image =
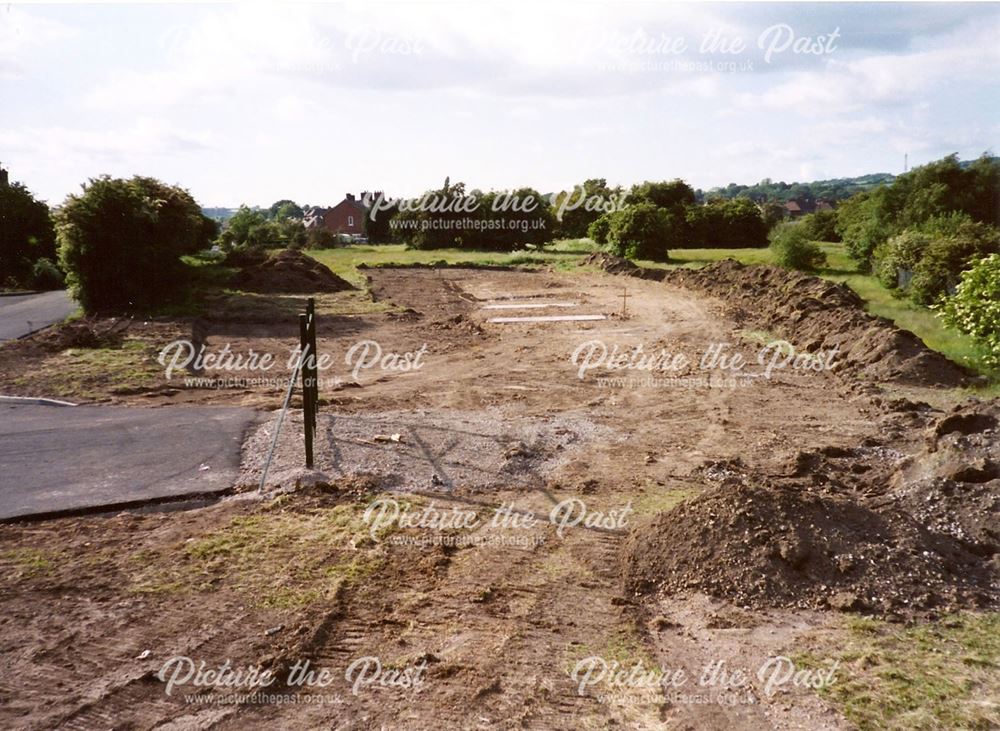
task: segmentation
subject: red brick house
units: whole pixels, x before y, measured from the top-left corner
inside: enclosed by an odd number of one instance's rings
[[[323,215],[323,224],[326,228],[334,233],[352,236],[363,236],[365,232],[364,220],[366,213],[366,207],[349,192],[340,203],[326,211]]]

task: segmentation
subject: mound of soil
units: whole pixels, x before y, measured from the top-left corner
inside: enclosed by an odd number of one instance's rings
[[[956,538],[973,553],[1000,564],[1000,525],[996,522],[1000,511],[1000,403],[989,404],[971,403],[956,407],[952,412],[938,418],[928,427],[926,446],[922,451],[908,457],[890,481],[890,496],[919,522],[933,531]]]
[[[283,249],[259,262],[246,264],[232,283],[236,288],[246,291],[262,293],[299,293],[336,292],[354,289],[351,284],[314,259],[295,250]]]
[[[795,606],[889,613],[985,606],[1000,599],[990,566],[955,540],[926,530],[907,515],[893,510],[876,512],[848,496],[829,496],[801,487],[781,487],[731,478],[658,517],[631,535],[625,545],[624,569],[628,584],[635,593],[670,592],[694,589],[750,607]]]
[[[666,270],[642,268],[638,266],[629,260],[603,252],[594,252],[581,262],[580,266],[593,266],[612,274],[617,274],[639,278],[660,281],[666,276]]]
[[[71,348],[88,349],[108,349],[120,347],[123,343],[125,334],[131,324],[131,319],[110,319],[86,318],[42,331],[35,337],[38,343],[45,351],[58,352]]]
[[[966,371],[940,354],[927,348],[917,336],[896,326],[888,320],[865,312],[863,300],[845,285],[776,267],[759,265],[747,266],[733,260],[724,260],[696,270],[678,269],[667,273],[665,281],[689,288],[705,291],[724,300],[737,318],[773,332],[790,341],[796,348],[809,352],[837,349],[834,368],[843,374],[920,385],[956,386],[963,383],[968,375]]]

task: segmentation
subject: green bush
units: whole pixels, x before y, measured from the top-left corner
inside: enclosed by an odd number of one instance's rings
[[[591,223],[587,230],[587,235],[598,244],[603,246],[608,243],[608,236],[612,213],[607,213],[602,215]]]
[[[774,254],[776,262],[782,267],[805,271],[813,271],[826,264],[826,256],[817,244],[809,238],[809,231],[800,223],[780,223],[772,232],[770,238],[770,248]]]
[[[26,287],[31,286],[33,264],[41,258],[55,259],[55,234],[48,207],[44,202],[36,200],[27,188],[17,183],[0,187],[0,286]]]
[[[746,198],[737,198],[729,200],[714,200],[706,205],[693,205],[686,208],[685,215],[685,224],[687,229],[684,233],[684,241],[676,243],[674,248],[755,248],[767,246],[768,240],[768,226],[756,204]]]
[[[38,290],[54,290],[61,289],[64,285],[64,274],[51,259],[42,257],[33,264],[32,279],[32,286]]]
[[[927,248],[933,240],[931,236],[922,232],[908,229],[876,247],[873,254],[874,272],[882,284],[889,289],[897,288],[901,284],[900,279],[902,273],[908,272],[912,275]],[[908,283],[904,279],[903,286]]]
[[[876,273],[885,287],[894,288],[902,284],[907,296],[918,304],[931,304],[947,294],[957,286],[961,272],[979,259],[989,254],[1000,253],[1000,230],[993,226],[975,221],[966,214],[955,213],[933,217],[918,228],[907,229],[876,248],[873,257]],[[911,274],[909,281],[900,281],[900,274],[907,272]]]
[[[841,238],[836,228],[837,218],[835,211],[831,210],[819,210],[802,218],[801,222],[806,228],[810,239],[815,241],[832,242],[840,242]]]
[[[616,255],[635,259],[645,259],[657,261],[667,261],[669,257],[668,242],[674,232],[674,216],[667,210],[650,203],[640,203],[625,208],[612,214],[607,238],[611,249]]]
[[[870,268],[872,255],[876,248],[907,228],[922,228],[932,219],[957,211],[966,214],[970,220],[987,223],[1000,220],[1000,160],[985,155],[970,164],[961,164],[954,154],[914,169],[896,178],[891,185],[855,195],[837,208],[837,230],[843,238],[848,252],[863,268]]]
[[[338,235],[326,228],[322,227],[310,229],[306,232],[306,241],[305,248],[312,249],[323,249],[336,247],[340,242]]]
[[[1000,369],[1000,254],[992,254],[980,260],[962,274],[955,295],[946,300],[941,313],[946,323],[970,335],[985,350],[984,361],[991,369]]]
[[[179,290],[184,269],[180,257],[208,247],[216,225],[201,214],[201,209],[187,191],[147,178],[115,179],[105,176],[89,181],[81,194],[70,196],[57,215],[60,266],[66,273],[66,282],[86,312],[131,309],[161,305]]]

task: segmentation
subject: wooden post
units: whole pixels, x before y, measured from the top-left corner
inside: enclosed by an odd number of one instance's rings
[[[313,430],[315,433],[318,408],[318,352],[316,340],[316,328],[315,299],[310,297],[307,301],[307,310],[309,329],[309,335],[308,342],[310,350],[310,368],[311,388]]]
[[[299,317],[300,337],[300,349],[302,361],[300,369],[302,388],[304,439],[305,445],[306,467],[311,469],[313,465],[313,442],[314,420],[311,388],[308,361],[313,355],[310,349],[308,315],[300,313]]]

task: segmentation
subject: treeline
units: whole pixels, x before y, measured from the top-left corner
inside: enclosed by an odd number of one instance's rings
[[[0,287],[8,289],[54,289],[62,286],[62,274],[55,262],[57,258],[55,229],[48,206],[43,202],[36,199],[24,185],[16,182],[8,185],[0,185]]]
[[[882,284],[915,302],[938,308],[948,323],[969,334],[984,348],[984,363],[1000,370],[1000,228],[1000,160],[986,155],[964,165],[954,154],[897,177],[892,184],[851,197],[837,208],[836,228],[852,258],[865,270],[875,272]]]
[[[446,181],[442,188],[429,191],[415,201],[375,203],[368,217],[371,241],[400,240],[416,248],[457,248],[510,251],[527,245],[539,246],[555,239],[590,237],[622,256],[665,261],[671,249],[717,247],[758,247],[766,245],[769,224],[762,210],[749,199],[715,200],[706,205],[698,204],[694,190],[682,180],[639,183],[628,190],[608,186],[606,180],[595,178],[552,196],[542,196],[536,189],[527,187],[509,191],[467,191],[465,184]]]
[[[181,257],[208,249],[218,234],[217,223],[205,215],[187,190],[144,176],[123,179],[104,176],[87,181],[80,193],[69,196],[55,212],[18,183],[0,187],[0,284],[6,288],[57,288],[67,285],[86,312],[115,311],[138,311],[158,307],[178,293],[184,284],[186,272]]]
[[[793,200],[800,201],[812,201],[825,200],[834,202],[846,199],[860,192],[864,192],[892,182],[896,177],[889,173],[876,173],[857,177],[832,179],[808,182],[774,182],[769,177],[753,185],[743,185],[734,183],[705,191],[699,190],[695,192],[699,200],[710,200],[714,198],[731,199],[743,196],[759,203],[767,201],[777,201],[783,203]]]

